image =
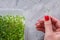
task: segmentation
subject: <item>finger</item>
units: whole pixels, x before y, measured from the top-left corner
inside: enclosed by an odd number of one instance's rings
[[[43,31],[44,29],[44,22],[42,18],[40,21],[39,19],[37,23],[36,24],[36,29],[40,31],[41,31],[45,32]]]
[[[35,27],[42,28],[44,27],[42,26],[44,22],[42,19],[40,21],[39,19],[35,25],[37,26]]]
[[[56,31],[56,32],[60,32],[60,28],[59,27]]]
[[[51,16],[52,23],[56,26],[54,27],[60,28],[60,20],[58,20],[58,19]]]
[[[53,31],[52,27],[51,20],[49,16],[45,16],[44,20],[45,18],[44,22],[45,28],[45,33],[48,34],[52,33]]]
[[[37,28],[38,32],[39,31],[45,32],[45,29],[41,28]]]
[[[59,21],[57,18],[50,16],[50,17],[53,23],[54,21],[55,23]]]

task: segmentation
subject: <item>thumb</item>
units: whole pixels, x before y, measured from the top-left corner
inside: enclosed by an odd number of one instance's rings
[[[45,18],[44,22],[45,28],[45,33],[48,34],[52,33],[53,32],[52,27],[51,20],[49,16],[45,16],[44,20]]]

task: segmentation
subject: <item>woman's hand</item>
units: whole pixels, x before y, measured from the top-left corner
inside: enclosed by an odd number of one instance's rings
[[[47,20],[39,20],[36,25],[37,27],[36,26],[37,30],[45,32],[44,40],[60,40],[60,21],[57,19],[53,17],[49,17],[49,19]]]

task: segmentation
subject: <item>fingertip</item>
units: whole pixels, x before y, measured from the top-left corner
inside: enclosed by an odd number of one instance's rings
[[[55,23],[59,21],[60,20],[52,16],[50,16],[52,22],[56,22]]]
[[[50,16],[44,16],[44,20],[45,32],[48,33],[49,33],[53,31],[52,29],[52,25]]]
[[[39,26],[45,22],[41,19],[42,20],[39,19],[36,23],[36,24],[34,25]]]
[[[49,20],[49,16],[47,15],[45,16],[44,17],[45,21],[48,21]]]

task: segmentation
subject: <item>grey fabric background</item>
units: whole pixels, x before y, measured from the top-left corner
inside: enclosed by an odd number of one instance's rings
[[[35,27],[36,27],[35,24],[39,18],[40,19],[43,18],[43,17],[45,14],[46,13],[49,15],[53,16],[59,19],[60,19],[59,15],[60,17],[60,0],[0,0],[0,12],[2,9],[5,10],[9,10],[13,9],[11,10],[15,9],[16,10],[17,9],[23,12],[23,14],[26,18],[26,20],[25,25],[26,23],[25,32],[25,40],[43,40],[44,36],[44,33],[40,31],[37,31]],[[2,12],[3,12],[3,11],[2,10]],[[0,14],[1,14],[2,13],[0,13]]]

